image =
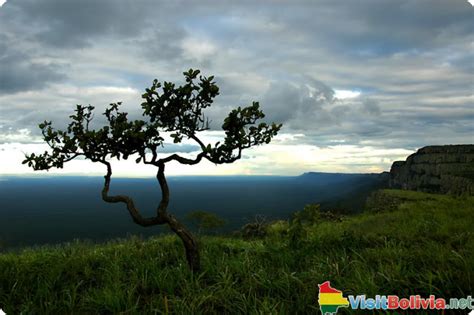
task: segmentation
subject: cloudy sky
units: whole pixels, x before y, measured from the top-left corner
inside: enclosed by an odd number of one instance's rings
[[[42,152],[46,149],[39,136],[38,122],[51,119],[56,126],[63,127],[76,104],[92,104],[100,112],[111,102],[123,101],[126,110],[139,117],[142,91],[155,79],[181,82],[184,69],[199,68],[206,75],[214,75],[221,91],[208,115],[212,120],[212,130],[203,134],[204,141],[214,143],[223,135],[219,130],[224,116],[234,107],[260,101],[268,120],[283,123],[281,134],[271,144],[246,151],[242,160],[231,165],[217,166],[207,163],[192,167],[169,166],[168,174],[255,174],[296,175],[308,171],[345,172],[377,172],[389,169],[392,161],[402,159],[424,145],[474,143],[474,8],[465,0],[383,0],[251,1],[232,1],[70,0],[7,0],[0,8],[0,174],[33,174],[21,162],[24,153]],[[97,175],[104,172],[103,167],[84,160],[70,162],[60,173]],[[126,176],[152,176],[155,171],[131,162],[115,163],[115,174]],[[197,147],[191,144],[165,146],[163,154],[175,152],[192,157]]]

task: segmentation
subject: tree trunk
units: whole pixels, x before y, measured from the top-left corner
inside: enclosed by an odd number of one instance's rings
[[[198,243],[194,236],[188,231],[186,227],[173,216],[166,211],[169,203],[169,188],[164,173],[164,163],[157,164],[159,168],[157,176],[162,192],[162,199],[157,209],[157,213],[155,217],[147,218],[142,217],[139,211],[135,206],[132,198],[124,195],[110,196],[108,195],[112,172],[111,165],[106,161],[100,161],[107,166],[107,174],[104,176],[105,180],[104,187],[102,191],[102,197],[104,201],[111,203],[116,203],[120,202],[126,204],[127,208],[135,223],[145,227],[163,224],[168,224],[174,233],[176,233],[183,243],[185,249],[186,257],[189,267],[194,272],[198,272],[200,269],[200,259]]]
[[[175,232],[182,241],[185,248],[186,258],[190,269],[194,272],[198,272],[200,269],[200,259],[198,243],[194,236],[189,232],[187,228],[172,215],[167,212],[168,205],[170,196],[169,189],[164,173],[165,169],[165,163],[159,163],[158,165],[159,169],[157,173],[157,177],[162,193],[162,199],[158,207],[157,212],[158,217],[166,218],[166,221],[174,233]]]
[[[194,236],[187,230],[183,224],[182,224],[171,215],[168,215],[168,223],[171,229],[179,236],[182,241],[185,248],[186,257],[188,264],[189,268],[194,272],[200,271],[200,259],[199,248],[198,243]]]

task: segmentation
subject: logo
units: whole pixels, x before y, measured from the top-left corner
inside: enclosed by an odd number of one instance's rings
[[[318,285],[319,289],[318,301],[322,315],[335,315],[339,307],[348,307],[349,303],[348,299],[343,297],[342,291],[335,289],[330,286],[330,280]]]
[[[364,294],[358,295],[350,295],[343,297],[342,291],[332,288],[329,281],[319,284],[319,292],[318,301],[322,315],[335,315],[340,307],[346,307],[355,310],[395,310],[399,309],[403,311],[408,310],[463,310],[470,311],[468,315],[474,315],[474,299],[471,295],[461,298],[452,298],[446,299],[441,297],[437,297],[432,294],[428,297],[424,297],[420,295],[411,295],[407,297],[400,297],[397,295],[376,295],[374,298],[368,297]]]

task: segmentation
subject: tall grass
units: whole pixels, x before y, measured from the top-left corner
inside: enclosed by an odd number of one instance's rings
[[[281,226],[263,239],[245,240],[235,237],[200,237],[203,271],[195,275],[188,270],[180,241],[173,236],[164,236],[145,240],[133,238],[101,244],[81,242],[24,250],[20,253],[5,253],[0,255],[0,307],[9,314],[200,314],[314,314],[320,312],[317,303],[318,284],[328,280],[345,295],[356,294],[396,294],[400,296],[434,294],[440,297],[464,297],[474,292],[474,197],[461,198],[390,190],[383,193],[388,196],[402,200],[397,210],[366,213],[337,222],[321,222],[313,226],[307,226],[306,237],[297,247],[291,245]],[[341,314],[350,312],[341,308]]]

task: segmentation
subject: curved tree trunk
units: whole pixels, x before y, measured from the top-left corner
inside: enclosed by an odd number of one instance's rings
[[[124,195],[110,196],[108,195],[112,172],[110,163],[103,161],[101,162],[107,166],[107,174],[104,176],[105,180],[104,187],[102,191],[102,199],[107,202],[112,203],[116,203],[120,202],[125,203],[129,212],[132,217],[134,222],[142,226],[147,227],[155,225],[168,224],[171,229],[182,241],[185,249],[186,259],[190,269],[194,272],[200,271],[200,259],[198,242],[188,229],[173,216],[168,213],[167,209],[169,202],[169,188],[164,173],[164,163],[158,164],[157,178],[162,192],[162,198],[157,208],[157,213],[155,217],[147,218],[143,218],[130,197]]]
[[[169,201],[170,196],[169,189],[164,173],[165,167],[165,163],[159,163],[158,166],[157,178],[162,192],[162,199],[158,207],[157,212],[158,216],[162,216],[165,217],[168,224],[174,233],[175,232],[182,241],[185,248],[187,262],[191,270],[195,272],[200,270],[200,259],[198,243],[194,236],[193,236],[189,230],[172,215],[167,213],[167,209]]]

